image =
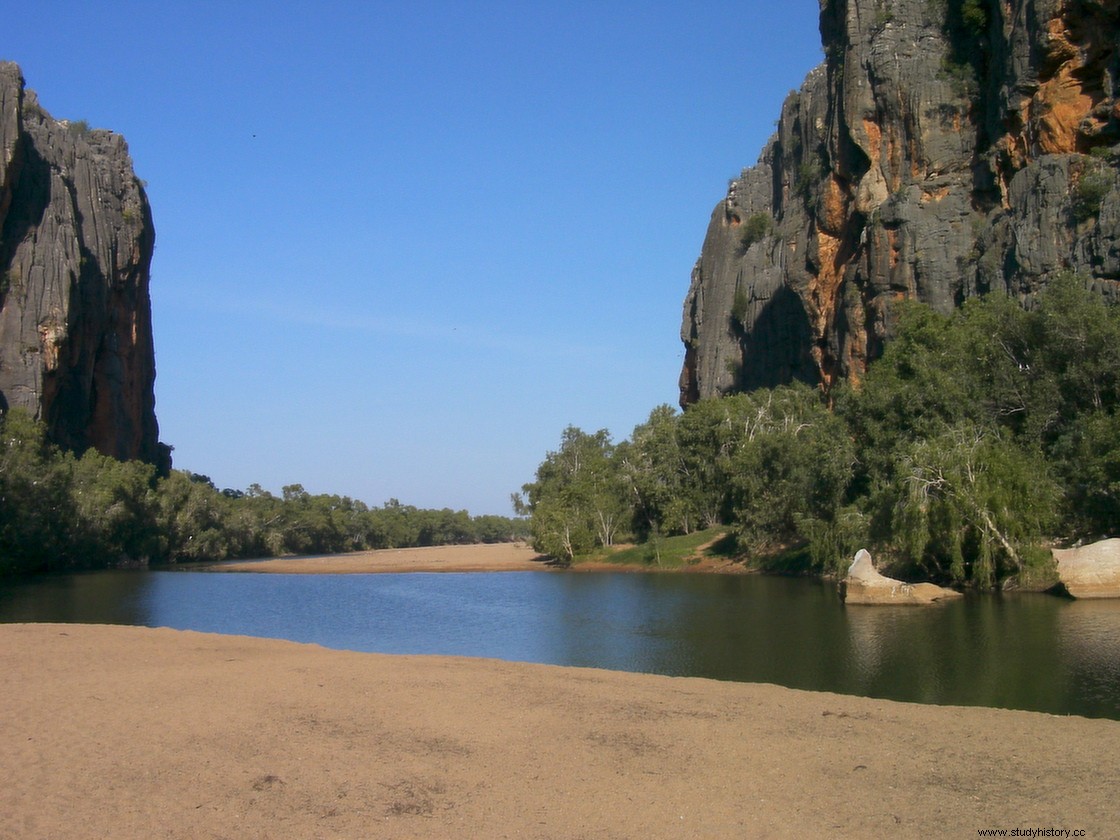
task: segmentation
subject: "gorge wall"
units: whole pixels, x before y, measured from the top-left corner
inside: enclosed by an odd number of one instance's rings
[[[52,442],[79,452],[91,447],[119,459],[138,458],[168,468],[170,451],[159,443],[154,404],[155,371],[149,295],[149,273],[154,244],[154,227],[143,185],[135,174],[124,138],[106,130],[92,130],[83,122],[56,121],[42,108],[14,63],[0,63],[0,411],[20,406],[45,422]]]
[[[841,378],[857,381],[892,332],[892,303],[913,298],[946,312],[968,297],[1001,291],[1028,305],[1051,276],[1072,269],[1105,296],[1120,297],[1120,5],[1114,0],[820,0],[820,27],[826,58],[784,102],[777,128],[756,164],[734,179],[714,211],[684,306],[682,337],[686,352],[680,383],[682,406],[705,397],[802,380],[828,388]]]

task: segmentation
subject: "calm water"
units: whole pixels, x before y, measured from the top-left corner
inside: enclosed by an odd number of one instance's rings
[[[205,571],[121,571],[59,577],[0,586],[0,620],[117,623],[281,638],[350,650],[416,654],[449,654],[766,683],[920,702],[996,706],[1120,719],[1120,601],[1076,602],[1043,595],[975,596],[934,608],[843,607],[831,586],[807,581],[755,576],[525,573],[322,575],[219,574]]]

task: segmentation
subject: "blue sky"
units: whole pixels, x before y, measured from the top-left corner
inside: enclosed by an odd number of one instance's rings
[[[509,501],[570,424],[624,438],[660,403],[676,404],[681,306],[711,211],[742,167],[753,164],[775,123],[783,99],[821,59],[815,0],[716,2],[88,2],[37,1],[5,16],[0,57],[17,62],[44,107],[57,119],[84,119],[127,138],[138,176],[147,182],[158,235],[151,284],[157,363],[157,417],[177,467],[209,475],[221,487],[304,485],[308,491],[345,494],[377,506],[394,497],[407,504],[509,515]]]

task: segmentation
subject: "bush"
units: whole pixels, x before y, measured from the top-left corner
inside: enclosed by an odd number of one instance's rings
[[[799,525],[799,530],[808,537],[810,558],[813,569],[824,574],[844,575],[858,550],[867,547],[870,542],[869,523],[866,515],[855,506],[840,509],[831,520],[806,518]]]
[[[988,16],[982,0],[964,0],[961,9],[962,20],[967,30],[975,36],[980,36],[987,30]]]
[[[773,221],[770,215],[765,213],[757,213],[750,216],[743,225],[741,244],[742,250],[745,251],[771,234],[773,229]]]
[[[795,192],[807,202],[811,199],[812,189],[819,177],[818,169],[811,162],[804,162],[799,166],[795,186]]]
[[[975,102],[979,96],[980,87],[976,69],[969,61],[958,61],[949,56],[944,56],[937,75],[939,79],[949,82],[955,95],[961,99]]]
[[[1111,180],[1104,171],[1094,169],[1083,172],[1073,189],[1071,195],[1071,213],[1076,222],[1081,223],[1098,217],[1104,199],[1112,187]]]
[[[746,319],[750,304],[750,295],[742,288],[736,289],[732,307],[731,316],[733,323],[742,328],[746,328]]]

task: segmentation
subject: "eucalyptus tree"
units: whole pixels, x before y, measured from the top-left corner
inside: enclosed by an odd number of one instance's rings
[[[689,534],[701,524],[699,512],[686,492],[688,468],[683,458],[679,437],[680,415],[670,405],[664,404],[652,409],[647,421],[635,427],[629,440],[618,445],[616,457],[634,509],[634,528],[639,537],[657,534]]]
[[[891,482],[902,454],[913,442],[936,436],[948,427],[964,421],[985,422],[985,394],[975,358],[969,355],[959,315],[943,315],[922,304],[905,302],[900,305],[895,337],[888,343],[882,357],[872,363],[860,384],[839,388],[835,396],[836,409],[859,445],[857,479],[859,492],[873,496],[883,484]]]
[[[535,550],[569,563],[578,555],[598,546],[610,547],[632,519],[632,508],[609,434],[605,429],[589,434],[571,425],[563,431],[560,449],[549,453],[537,469],[536,480],[523,486],[522,493],[514,496],[515,511],[531,516],[531,531]]]
[[[154,466],[140,461],[120,461],[89,449],[79,459],[67,453],[58,462],[57,468],[69,471],[70,492],[75,515],[71,523],[74,550],[90,559],[111,564],[127,564],[146,563],[159,555],[159,545],[157,517],[156,470]]]
[[[831,523],[842,506],[853,474],[855,452],[845,424],[828,410],[818,392],[801,383],[745,395],[741,435],[730,458],[729,490],[733,520],[744,548],[775,548],[804,540],[812,535],[806,522]]]
[[[230,530],[227,523],[227,500],[222,497],[208,479],[180,470],[173,470],[157,484],[155,515],[160,543],[159,558],[165,562],[175,562],[224,559],[239,553],[230,543]]]
[[[76,559],[71,556],[68,528],[64,524],[73,521],[74,515],[68,471],[57,469],[59,454],[47,441],[45,427],[21,409],[10,409],[0,415],[0,573],[18,573],[50,570],[72,564]]]
[[[732,460],[744,435],[751,404],[751,395],[738,394],[733,396],[706,398],[688,406],[678,421],[677,438],[679,449],[680,478],[679,487],[683,505],[700,529],[729,523],[732,513],[729,493],[733,469]]]

